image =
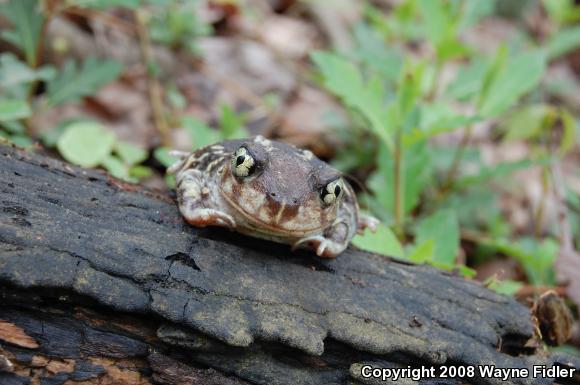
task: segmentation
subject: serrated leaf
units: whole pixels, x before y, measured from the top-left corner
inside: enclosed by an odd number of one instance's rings
[[[72,123],[68,126],[58,140],[57,145],[60,154],[68,161],[83,167],[94,167],[100,164],[110,155],[116,140],[114,133],[106,129],[100,124],[96,122],[81,121]]]
[[[496,116],[508,109],[522,96],[531,90],[538,84],[541,79],[546,67],[546,54],[540,51],[533,51],[518,54],[509,60],[504,70],[499,73],[492,81],[480,106],[480,114],[489,117]]]
[[[11,97],[26,98],[28,90],[27,85],[35,81],[40,80],[46,81],[53,78],[56,73],[53,66],[44,66],[36,70],[31,69],[28,65],[21,61],[10,53],[5,53],[0,56],[0,89],[4,95]]]
[[[392,137],[393,126],[387,126],[388,118],[386,109],[383,105],[384,93],[381,83],[381,79],[376,77],[372,78],[367,82],[364,82],[361,74],[355,65],[344,58],[337,55],[325,52],[316,52],[311,55],[312,59],[324,76],[324,85],[331,91],[341,98],[345,104],[361,113],[364,118],[368,120],[371,129],[389,148],[393,148]]]
[[[9,121],[26,118],[31,115],[31,110],[29,105],[27,101],[23,100],[8,99],[6,100],[0,100],[0,122],[5,121]]]
[[[368,24],[360,23],[355,26],[353,35],[357,43],[352,52],[354,57],[359,60],[369,67],[375,70],[384,78],[392,82],[397,81],[400,75],[403,64],[403,55],[397,47],[387,45],[381,38],[376,31],[371,28]]]
[[[37,64],[37,52],[39,45],[40,35],[44,19],[39,9],[39,3],[35,0],[11,0],[6,4],[0,5],[0,12],[9,19],[14,29],[10,31],[3,31],[0,36],[4,39],[15,45],[23,51],[28,64],[33,67]]]
[[[92,94],[109,82],[117,78],[122,70],[121,64],[113,60],[107,60],[101,61],[93,57],[85,60],[79,69],[75,62],[71,60],[67,61],[58,75],[52,81],[48,82],[47,89],[47,94],[48,104],[52,106],[67,102],[75,101],[81,98]]]
[[[125,164],[130,165],[135,165],[140,163],[147,159],[148,153],[144,150],[128,142],[118,141],[115,145],[115,152]]]
[[[353,244],[361,249],[397,258],[404,258],[404,254],[402,246],[395,235],[388,227],[383,224],[378,224],[376,234],[366,230],[365,235],[356,235],[353,239]]]
[[[455,265],[455,261],[459,247],[459,224],[454,210],[448,209],[443,209],[420,221],[416,229],[416,242],[419,244],[432,240],[435,244],[432,261],[450,265]]]

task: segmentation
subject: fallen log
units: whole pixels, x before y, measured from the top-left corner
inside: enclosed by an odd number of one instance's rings
[[[495,293],[474,282],[428,266],[416,266],[351,248],[335,260],[322,260],[307,252],[291,252],[288,247],[213,228],[197,229],[184,223],[171,197],[121,183],[98,171],[79,169],[49,158],[5,146],[0,146],[0,384],[225,384],[265,384],[269,385],[391,383],[362,376],[365,364],[381,369],[434,367],[440,375],[441,367],[474,368],[475,374],[459,374],[463,379],[403,378],[396,384],[553,384],[580,384],[580,359],[550,352],[542,346],[529,309],[510,298]],[[534,365],[576,369],[576,375],[566,378],[524,376],[508,378],[480,377],[478,365],[534,370]]]

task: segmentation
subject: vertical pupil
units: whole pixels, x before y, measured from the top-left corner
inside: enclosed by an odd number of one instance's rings
[[[335,196],[339,196],[339,195],[341,191],[341,189],[339,185],[336,185],[334,191]]]
[[[245,159],[245,156],[243,155],[239,155],[236,160],[236,167],[243,163]]]

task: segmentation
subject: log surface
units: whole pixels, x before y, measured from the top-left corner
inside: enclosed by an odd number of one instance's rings
[[[322,260],[307,252],[291,252],[288,247],[213,228],[197,229],[184,223],[171,197],[125,185],[98,171],[75,168],[58,161],[0,145],[0,344],[15,370],[0,372],[0,384],[25,384],[37,377],[43,385],[87,380],[97,384],[115,383],[111,378],[122,375],[126,383],[243,384],[328,384],[377,383],[361,378],[359,368],[364,362],[384,367],[415,365],[495,365],[499,367],[527,367],[556,364],[580,368],[580,359],[548,354],[534,338],[535,329],[529,309],[512,299],[487,290],[479,284],[427,266],[414,266],[351,248],[335,260]],[[474,378],[464,382],[483,384],[552,384],[553,378],[491,379]],[[405,380],[398,384],[427,384],[436,382]],[[580,384],[578,375],[567,383]],[[450,379],[439,383],[460,383]]]

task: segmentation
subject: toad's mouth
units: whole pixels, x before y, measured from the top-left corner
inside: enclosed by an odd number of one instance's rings
[[[238,212],[243,216],[246,221],[245,225],[253,231],[259,233],[270,235],[285,235],[293,237],[302,237],[317,233],[324,229],[324,226],[317,226],[310,228],[303,229],[298,230],[285,227],[276,222],[266,222],[255,216],[254,214],[247,211],[230,198],[227,194],[221,194],[228,203]]]

